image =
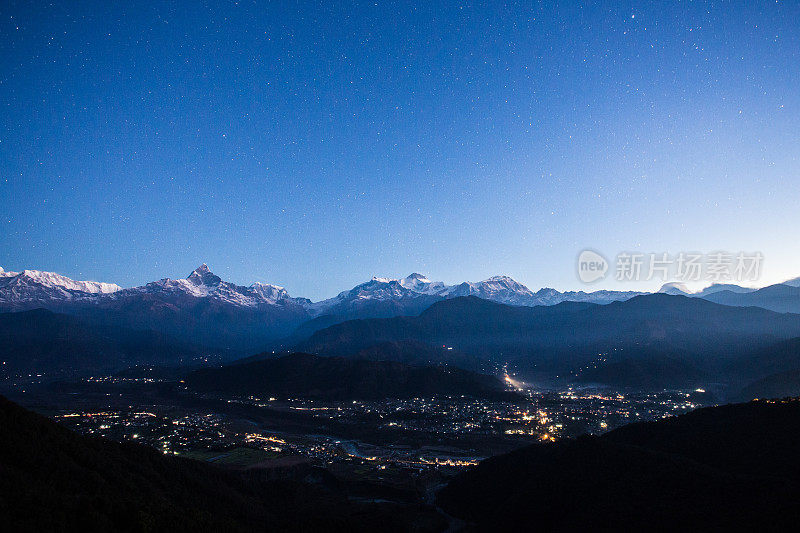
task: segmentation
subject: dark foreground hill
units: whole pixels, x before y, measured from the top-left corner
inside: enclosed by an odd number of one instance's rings
[[[503,383],[496,378],[457,368],[442,366],[416,366],[393,361],[376,361],[335,357],[321,357],[308,354],[297,353],[280,357],[257,360],[215,368],[196,370],[185,377],[185,385],[193,391],[281,398],[306,398],[336,400],[399,398],[440,395],[465,395],[493,399],[513,399],[516,395],[507,391]]]
[[[7,531],[334,531],[381,531],[438,530],[443,523],[431,509],[350,503],[345,496],[299,482],[246,480],[233,473],[200,462],[163,455],[152,449],[137,444],[122,444],[78,435],[43,417],[25,410],[0,396],[0,516]]]
[[[42,309],[12,313],[0,313],[0,377],[30,373],[50,375],[56,373],[84,373],[117,370],[138,364],[162,364],[175,365],[184,364],[221,351],[212,352],[188,343],[178,341],[164,334],[147,330],[135,330],[114,326],[103,326],[89,323],[76,317],[52,312]]]
[[[772,401],[708,408],[675,418],[626,426],[600,437],[587,436],[551,444],[539,444],[486,460],[474,469],[455,478],[438,496],[439,504],[450,514],[478,524],[481,530],[523,529],[554,530],[738,530],[784,531],[794,529],[800,517],[800,454],[796,453],[797,436],[800,432],[800,401]]]

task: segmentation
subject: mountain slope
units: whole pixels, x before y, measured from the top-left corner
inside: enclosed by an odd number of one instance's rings
[[[78,435],[45,418],[25,410],[0,396],[0,510],[5,528],[10,531],[249,531],[299,531],[346,530],[369,531],[388,528],[394,531],[406,531],[415,526],[415,515],[410,508],[399,511],[374,505],[353,505],[343,496],[301,483],[286,481],[263,482],[244,478],[204,463],[163,455],[143,445],[117,443]]]
[[[144,363],[177,365],[208,356],[214,353],[197,346],[181,342],[156,332],[90,324],[76,317],[53,313],[43,309],[13,313],[0,313],[0,377],[34,374],[54,375],[79,373],[83,375],[96,371],[109,371]]]
[[[774,373],[800,369],[800,338],[794,338],[771,344],[746,353],[731,362],[731,371],[741,383],[764,377]]]
[[[269,343],[288,334],[311,316],[306,309],[310,301],[300,298],[291,298],[282,287],[257,283],[245,288],[223,281],[204,264],[184,279],[164,279],[139,287],[124,289],[108,284],[97,284],[93,282],[75,282],[66,277],[51,273],[40,273],[36,276],[26,274],[34,271],[26,271],[18,275],[0,277],[0,310],[17,311],[42,308],[78,316],[101,325],[158,331],[186,342],[198,343],[223,349],[246,350],[262,349]]]
[[[653,422],[628,425],[600,437],[583,437],[550,444],[539,444],[484,461],[478,467],[455,478],[438,496],[438,503],[450,514],[477,523],[480,530],[514,529],[530,524],[543,531],[580,529],[601,530],[650,530],[656,523],[659,530],[791,530],[800,516],[800,459],[795,452],[796,435],[800,432],[800,402],[756,403],[702,409],[683,416]]]
[[[114,284],[89,281],[76,281],[56,273],[33,270],[25,270],[21,272],[8,272],[0,270],[0,310],[22,310],[46,306],[51,303],[58,305],[79,301],[93,301],[103,295],[110,295],[122,289]]]
[[[693,388],[712,381],[708,373],[703,371],[698,364],[692,364],[685,355],[676,350],[665,352],[658,350],[639,349],[633,357],[612,357],[576,374],[573,380],[587,384],[594,384],[639,390],[652,390]]]
[[[737,378],[736,384],[743,388],[735,398],[744,401],[759,398],[775,398],[800,395],[800,338],[795,338],[753,351],[735,362],[732,366]]]
[[[786,284],[776,284],[750,292],[739,293],[728,290],[721,291],[704,296],[707,300],[726,305],[735,306],[754,306],[782,313],[800,313],[800,287]]]
[[[295,342],[322,328],[351,319],[408,316],[415,316],[437,301],[469,295],[512,305],[551,305],[566,301],[596,301],[602,303],[630,298],[639,293],[610,291],[562,293],[553,289],[543,289],[535,293],[507,276],[496,276],[480,282],[466,282],[452,286],[432,281],[416,272],[402,279],[374,278],[330,299],[313,303],[309,299],[292,297],[280,286],[257,283],[244,287],[224,281],[203,264],[184,279],[163,279],[138,287],[123,289],[114,284],[77,281],[55,273],[28,270],[20,273],[0,271],[0,311],[16,311],[43,308],[58,312],[80,315],[102,323],[137,328],[153,329],[188,340],[213,346],[249,350],[263,349],[267,345],[291,335]]]
[[[441,395],[466,395],[497,399],[509,399],[513,397],[496,378],[454,368],[426,366],[410,366],[399,362],[319,357],[312,355],[299,353],[275,358],[268,358],[216,368],[196,370],[183,378],[189,390],[248,396],[287,398],[309,398],[347,400],[363,400]]]
[[[402,279],[375,278],[337,296],[331,299],[311,304],[309,308],[313,314],[337,317],[335,321],[328,318],[327,325],[353,318],[378,318],[415,315],[437,301],[467,296],[473,296],[502,304],[524,306],[552,305],[567,301],[602,303],[625,300],[644,293],[628,291],[610,291],[604,290],[592,292],[574,291],[560,292],[554,289],[544,288],[534,293],[524,285],[507,276],[495,276],[479,282],[464,282],[449,286],[441,282],[433,282],[421,274],[414,273]]]
[[[565,302],[554,306],[520,307],[507,306],[472,297],[458,298],[437,303],[416,317],[348,321],[317,332],[298,346],[301,350],[328,355],[342,355],[354,353],[379,343],[411,340],[436,345],[446,345],[470,355],[490,358],[496,362],[512,362],[520,368],[565,372],[596,357],[597,353],[616,348],[626,348],[630,354],[644,347],[649,354],[654,348],[665,352],[678,351],[709,368],[736,354],[798,335],[800,331],[800,315],[781,315],[763,309],[722,306],[701,299],[655,294],[605,305]]]
[[[392,361],[410,365],[434,365],[446,364],[473,371],[480,371],[488,366],[484,360],[465,354],[444,346],[435,346],[415,341],[405,341],[387,342],[374,345],[346,357],[356,359],[363,359],[375,361]]]
[[[739,401],[747,401],[760,398],[776,398],[795,397],[800,396],[800,369],[774,373],[754,381],[742,389],[738,394]]]
[[[308,299],[291,297],[283,287],[258,283],[242,286],[224,281],[203,264],[184,279],[163,279],[138,287],[123,289],[114,284],[78,281],[53,273],[28,270],[19,273],[0,271],[0,311],[18,311],[39,308],[80,316],[100,324],[136,329],[151,329],[187,342],[251,353],[280,345],[291,346],[320,330],[348,320],[416,316],[438,302],[468,296],[515,306],[549,306],[573,302],[612,304],[638,297],[641,293],[628,291],[562,292],[547,288],[534,292],[507,276],[496,276],[476,283],[468,282],[452,285],[432,281],[417,272],[401,279],[374,278],[330,299],[313,303]],[[745,294],[733,293],[747,289],[730,285],[713,285],[700,293],[690,295],[732,305],[754,305],[779,311],[800,311],[800,288],[781,284]],[[678,287],[664,286],[667,292],[682,293]],[[506,349],[501,344],[494,349]]]

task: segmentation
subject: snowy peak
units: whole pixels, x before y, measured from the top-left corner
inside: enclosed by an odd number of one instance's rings
[[[348,291],[344,291],[334,298],[320,302],[316,306],[322,308],[342,302],[348,299],[364,299],[383,300],[411,298],[416,298],[422,295],[441,295],[449,288],[442,282],[433,282],[423,275],[418,273],[413,273],[403,279],[397,279],[375,276],[369,281],[358,285]]]
[[[665,284],[659,289],[658,293],[673,295],[688,295],[693,292],[683,283],[677,282],[670,282]]]
[[[405,288],[400,284],[399,280],[380,277],[374,277],[369,281],[358,285],[349,291],[345,291],[336,298],[347,297],[364,299],[383,298],[381,299],[400,298],[404,296]]]
[[[442,282],[432,282],[422,274],[413,273],[402,279],[396,279],[374,276],[368,281],[357,285],[352,289],[341,292],[335,297],[308,305],[307,309],[315,316],[326,314],[346,313],[366,305],[374,305],[383,302],[392,302],[401,306],[409,305],[415,308],[424,300],[430,302],[430,297],[437,297],[446,287]]]
[[[757,289],[740,286],[735,284],[717,283],[712,284],[699,291],[691,291],[685,284],[677,282],[671,282],[663,285],[658,292],[673,295],[682,295],[702,298],[715,293],[723,291],[729,291],[735,293],[746,293],[755,291]]]
[[[501,276],[494,276],[479,283],[480,285],[488,290],[499,291],[509,291],[530,296],[534,294],[532,291],[509,276],[499,275]]]
[[[544,287],[535,292],[535,296],[540,297],[552,297],[557,296],[563,294],[554,288]]]
[[[267,303],[276,303],[281,300],[290,299],[290,297],[285,289],[279,286],[257,282],[248,287],[253,293],[253,294],[262,300]]]
[[[185,279],[174,279],[166,278],[156,282],[149,283],[143,287],[137,287],[123,291],[125,296],[145,293],[171,299],[178,297],[207,298],[224,302],[234,306],[255,308],[280,304],[293,303],[303,306],[307,305],[307,300],[291,298],[283,287],[260,283],[255,283],[247,287],[224,281],[210,270],[207,264],[203,263]]]
[[[505,275],[496,275],[484,280],[484,283],[489,282],[512,283],[518,283],[510,277]]]
[[[533,296],[538,305],[552,305],[560,303],[565,300],[565,294],[555,289],[547,287],[545,287],[535,292]]]
[[[213,287],[217,286],[222,282],[221,278],[212,273],[207,264],[204,263],[196,269],[186,279],[195,285],[203,285],[209,287]]]
[[[507,276],[495,276],[479,282],[465,282],[448,288],[443,292],[443,296],[450,297],[467,296],[471,295],[490,300],[511,305],[535,305],[538,303],[532,291],[512,278]]]
[[[417,273],[413,273],[399,281],[402,286],[409,288],[420,287],[428,286],[431,282],[427,277],[421,274]]]
[[[527,306],[557,304],[564,301],[587,302],[602,304],[625,300],[645,293],[633,291],[598,290],[593,292],[575,291],[562,292],[551,288],[543,288],[534,293],[528,287],[505,275],[494,276],[479,282],[465,282],[454,285],[432,280],[417,271],[403,278],[374,277],[330,299],[314,303],[304,298],[292,298],[283,287],[264,283],[241,286],[222,280],[204,262],[186,278],[173,279],[167,278],[138,287],[123,289],[115,284],[90,281],[77,281],[57,273],[34,270],[9,272],[0,267],[0,308],[14,310],[52,306],[58,308],[70,302],[84,304],[108,304],[146,295],[149,300],[155,298],[171,305],[181,305],[194,299],[208,299],[234,306],[263,310],[279,306],[291,311],[302,310],[312,316],[331,314],[363,316],[364,310],[377,316],[393,316],[418,313],[435,301],[462,296],[473,296],[505,304]],[[723,290],[738,293],[756,290],[731,284],[714,284],[696,293],[678,283],[667,283],[658,292],[703,297]],[[800,287],[800,278],[785,283]]]
[[[15,283],[30,285],[38,285],[45,288],[56,289],[61,289],[92,294],[107,294],[115,292],[122,288],[115,284],[87,281],[76,281],[57,273],[34,270],[24,270],[15,276]]]
[[[702,297],[708,296],[708,295],[723,291],[728,291],[740,294],[752,292],[758,289],[748,287],[744,287],[736,284],[714,283],[700,291],[693,294],[693,296]]]
[[[66,302],[94,300],[98,297],[111,295],[121,290],[118,285],[91,281],[76,281],[57,273],[34,270],[25,270],[19,273],[3,271],[0,275],[0,304],[13,309],[23,309],[38,306],[52,302]]]
[[[437,294],[447,288],[443,282],[433,282],[424,275],[417,273],[413,273],[399,281],[399,284],[403,287],[414,292],[424,294]]]

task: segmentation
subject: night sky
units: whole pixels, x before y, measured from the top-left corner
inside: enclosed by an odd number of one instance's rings
[[[583,289],[573,270],[577,254],[586,247],[604,252],[761,251],[765,259],[762,284],[800,275],[800,2],[563,2],[477,3],[223,2],[198,6],[193,2],[5,2],[0,7],[0,265],[9,271],[33,268],[130,286],[165,277],[184,277],[203,261],[224,278],[242,284],[263,281],[285,286],[292,295],[322,299],[376,275],[398,277],[417,271],[450,283],[505,273],[533,288]]]

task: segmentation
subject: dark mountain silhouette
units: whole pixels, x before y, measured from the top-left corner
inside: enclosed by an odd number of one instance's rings
[[[375,361],[392,361],[414,366],[425,366],[452,365],[467,370],[483,373],[493,374],[492,367],[487,360],[470,355],[462,353],[445,346],[435,346],[422,342],[410,340],[380,343],[361,350],[355,353],[339,356],[348,359],[357,359]],[[282,357],[292,352],[284,350],[278,351],[264,352],[235,360],[232,364],[239,364]]]
[[[565,302],[554,306],[513,307],[471,297],[457,298],[436,303],[416,317],[405,317],[348,321],[319,331],[298,346],[300,350],[329,355],[343,355],[355,353],[380,343],[411,340],[434,345],[446,345],[465,353],[499,362],[509,361],[521,370],[538,370],[565,373],[589,361],[605,350],[625,348],[630,356],[636,357],[637,349],[648,355],[655,349],[665,353],[680,353],[682,359],[704,371],[716,371],[727,360],[744,353],[800,334],[800,315],[780,314],[758,308],[743,308],[724,306],[700,299],[662,294],[653,294],[604,305]]]
[[[598,363],[595,367],[591,367],[576,373],[575,381],[590,384],[594,383],[616,387],[643,390],[652,390],[690,387],[708,382],[709,374],[700,369],[698,365],[691,362],[676,350],[675,353],[666,353],[656,350],[649,351],[644,349],[637,350],[636,357],[622,357],[612,356],[610,360]]]
[[[741,391],[735,398],[744,402],[755,398],[771,398],[800,395],[800,338],[794,338],[754,351],[735,363],[734,367],[737,378],[736,384],[744,385]]]
[[[737,396],[739,400],[745,401],[762,398],[772,398],[793,397],[800,396],[800,369],[796,369],[772,374],[754,381],[742,389]]]
[[[794,377],[800,370],[800,337],[762,346],[752,350],[733,352],[731,356],[713,366],[713,371],[709,371],[707,365],[695,362],[696,358],[688,351],[638,348],[635,357],[630,357],[626,350],[610,351],[604,358],[574,373],[575,381],[583,383],[595,383],[643,390],[669,388],[686,388],[724,381],[730,386],[729,400],[748,401],[755,398],[767,398],[800,395],[800,382],[796,383]]]
[[[117,370],[138,364],[164,364],[175,365],[184,364],[201,357],[217,353],[185,342],[181,342],[161,333],[144,330],[134,330],[112,326],[99,326],[74,317],[40,309],[29,311],[0,314],[0,372],[5,376],[32,373],[52,374],[57,373],[82,373]]]
[[[257,350],[291,333],[297,326],[311,317],[306,308],[310,302],[302,298],[293,298],[281,287],[258,283],[245,287],[224,281],[203,264],[184,279],[163,279],[138,287],[122,289],[114,285],[75,281],[55,273],[35,271],[26,271],[10,276],[0,276],[0,311],[20,311],[42,308],[59,313],[71,314],[102,325],[155,331],[183,341],[228,350]]]
[[[796,452],[796,440],[800,430],[800,401],[760,402],[702,409],[680,417],[629,425],[599,437],[588,436],[549,444],[538,444],[486,460],[472,470],[456,477],[438,496],[438,502],[449,514],[478,524],[480,530],[536,529],[545,531],[581,529],[586,530],[752,530],[782,531],[793,529],[800,518],[800,456]]]
[[[195,342],[211,347],[242,352],[261,349],[286,335],[307,319],[308,315],[304,308],[292,301],[277,303],[256,308],[231,305],[227,302],[209,298],[199,298],[179,292],[161,293],[132,292],[104,302],[98,306],[78,306],[67,311],[99,324],[138,329],[149,329],[189,342]]]
[[[559,326],[566,321],[565,317],[597,305],[569,302],[552,306],[520,307],[501,304],[471,296],[437,302],[416,317],[402,317],[348,321],[317,332],[299,346],[307,350],[328,355],[345,355],[355,353],[380,343],[411,340],[428,344],[462,347],[462,351],[477,354],[498,346],[524,344],[528,339],[546,337],[555,341],[556,335],[548,332],[551,326]]]
[[[782,313],[800,313],[800,287],[783,284],[775,284],[752,292],[740,293],[726,290],[703,296],[704,299],[725,305],[736,306],[755,306]]]
[[[750,351],[730,362],[730,372],[734,377],[737,383],[744,384],[777,373],[800,369],[800,338],[794,338],[775,343]]]
[[[275,343],[281,346],[291,347],[303,341],[318,331],[351,320],[357,320],[375,318],[385,318],[415,316],[443,298],[427,295],[420,295],[412,299],[396,300],[365,300],[352,308],[341,310],[341,314],[325,314],[302,323],[293,331],[291,335]],[[336,311],[335,307],[330,311]]]
[[[304,322],[294,330],[290,336],[282,340],[282,344],[291,345],[306,339],[314,333],[322,329],[356,318],[336,315],[326,314]]]
[[[123,444],[78,435],[43,417],[25,410],[0,396],[0,513],[7,531],[257,531],[407,531],[411,530],[434,531],[441,529],[443,521],[431,510],[417,506],[401,506],[350,503],[344,495],[296,481],[263,481],[194,461],[165,455],[145,446],[131,443]]]
[[[800,337],[800,315],[776,313],[762,309],[725,306],[694,298],[656,294],[606,305],[566,302],[551,306],[513,307],[470,296],[437,302],[418,316],[346,321],[315,333],[298,348],[322,355],[417,365],[446,364],[473,371],[492,372],[499,364],[510,363],[516,370],[552,372],[581,382],[640,388],[691,387],[705,381],[729,381],[735,390],[771,374],[800,369],[800,341],[783,345],[790,337]],[[238,352],[205,348],[179,340],[166,333],[99,324],[72,316],[38,310],[0,314],[0,367],[3,376],[36,373],[115,371],[137,365],[186,365],[210,355],[232,359]],[[195,300],[211,306],[215,300]],[[597,363],[599,353],[606,355]],[[243,329],[234,335],[246,335]]]
[[[374,361],[336,357],[320,357],[308,354],[298,353],[279,357],[268,356],[262,359],[215,368],[201,369],[188,374],[184,379],[187,387],[194,391],[281,398],[358,399],[404,398],[437,395],[466,395],[496,399],[513,399],[517,395],[507,391],[503,383],[496,378],[452,367],[438,366],[413,366],[393,361]]]
[[[479,371],[487,367],[487,361],[457,351],[445,346],[436,346],[411,340],[380,343],[361,350],[347,357],[355,359],[364,359],[376,361],[393,361],[411,365],[434,365],[447,364],[474,371]]]

